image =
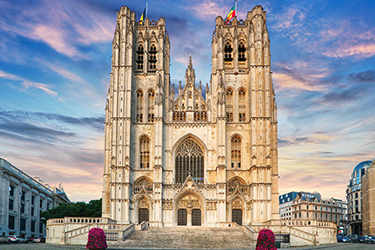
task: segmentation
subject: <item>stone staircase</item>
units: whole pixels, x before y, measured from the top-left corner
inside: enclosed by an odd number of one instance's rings
[[[109,242],[110,247],[133,248],[138,248],[179,249],[177,248],[186,249],[246,249],[255,248],[256,242],[252,241],[243,231],[242,227],[221,228],[205,227],[165,227],[161,228],[148,228],[143,231],[135,231],[123,242]]]

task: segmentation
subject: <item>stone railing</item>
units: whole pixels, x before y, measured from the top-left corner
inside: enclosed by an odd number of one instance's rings
[[[123,241],[135,231],[135,226],[136,225],[132,224],[128,226],[122,231],[122,239]]]
[[[294,236],[298,237],[302,239],[310,242],[315,245],[316,243],[316,235],[311,233],[309,233],[294,227],[291,227],[290,230],[290,234]]]
[[[256,241],[257,239],[257,234],[259,234],[247,225],[244,225],[242,228],[244,232],[252,241]]]

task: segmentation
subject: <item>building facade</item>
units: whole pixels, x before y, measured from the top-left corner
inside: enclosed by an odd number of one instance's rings
[[[363,215],[362,214],[362,177],[366,172],[372,161],[365,161],[358,164],[354,169],[351,175],[351,179],[349,181],[349,185],[347,186],[346,195],[347,193],[348,212],[349,234],[352,235],[363,235],[362,219]]]
[[[40,212],[45,211],[54,207],[58,206],[62,203],[70,202],[61,185],[57,189],[56,187],[52,188],[45,184],[37,177],[33,178],[14,166],[4,159],[0,158],[0,236],[19,235],[26,237],[44,237],[46,234],[46,230],[45,226],[40,219]]]
[[[117,14],[117,25],[113,41],[112,70],[106,108],[105,133],[105,157],[103,195],[103,217],[122,223],[138,223],[145,220],[161,226],[214,226],[221,223],[255,224],[279,219],[278,197],[277,122],[276,102],[271,73],[270,43],[266,22],[266,13],[261,6],[255,6],[244,21],[235,19],[227,24],[222,17],[216,17],[216,25],[212,38],[212,69],[210,83],[206,85],[204,94],[201,82],[197,84],[192,58],[188,61],[184,84],[179,83],[177,94],[170,80],[170,43],[165,20],[137,22],[134,13],[124,5]]]
[[[363,192],[362,201],[363,227],[363,233],[366,235],[375,235],[375,160],[373,160],[366,172],[362,177],[362,194]]]
[[[314,220],[326,222],[331,222],[336,223],[338,227],[343,224],[346,219],[346,202],[341,200],[332,198],[328,199],[322,199],[320,194],[316,192],[312,193],[306,192],[289,192],[291,193],[284,194],[279,197],[280,214],[281,220]]]

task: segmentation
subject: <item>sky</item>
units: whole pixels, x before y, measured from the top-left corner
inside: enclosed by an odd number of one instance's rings
[[[116,23],[116,13],[123,4],[135,12],[138,20],[143,11],[146,1],[126,1],[74,0],[54,1],[42,0],[26,1],[0,0],[0,156],[29,175],[40,178],[51,186],[57,186],[61,183],[71,201],[88,201],[101,198],[104,148],[104,111],[110,78],[112,41]],[[359,162],[375,159],[375,0],[350,1],[303,0],[287,1],[271,0],[267,1],[238,0],[238,19],[245,19],[247,12],[257,5],[262,5],[267,14],[267,23],[271,44],[271,66],[278,110],[279,180],[279,194],[293,191],[320,192],[323,198],[345,199],[346,188],[352,171]],[[201,80],[204,86],[209,81],[211,70],[211,42],[216,16],[225,17],[235,1],[211,0],[155,0],[148,2],[148,18],[155,21],[164,16],[171,43],[171,81],[176,85],[184,76],[190,53],[193,59],[197,83]]]

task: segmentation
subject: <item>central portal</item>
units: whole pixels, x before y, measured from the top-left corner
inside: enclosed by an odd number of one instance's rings
[[[199,197],[198,197],[194,194],[189,193],[191,194],[184,195],[178,203],[177,218],[177,225],[180,226],[201,226],[202,224],[202,207]]]

